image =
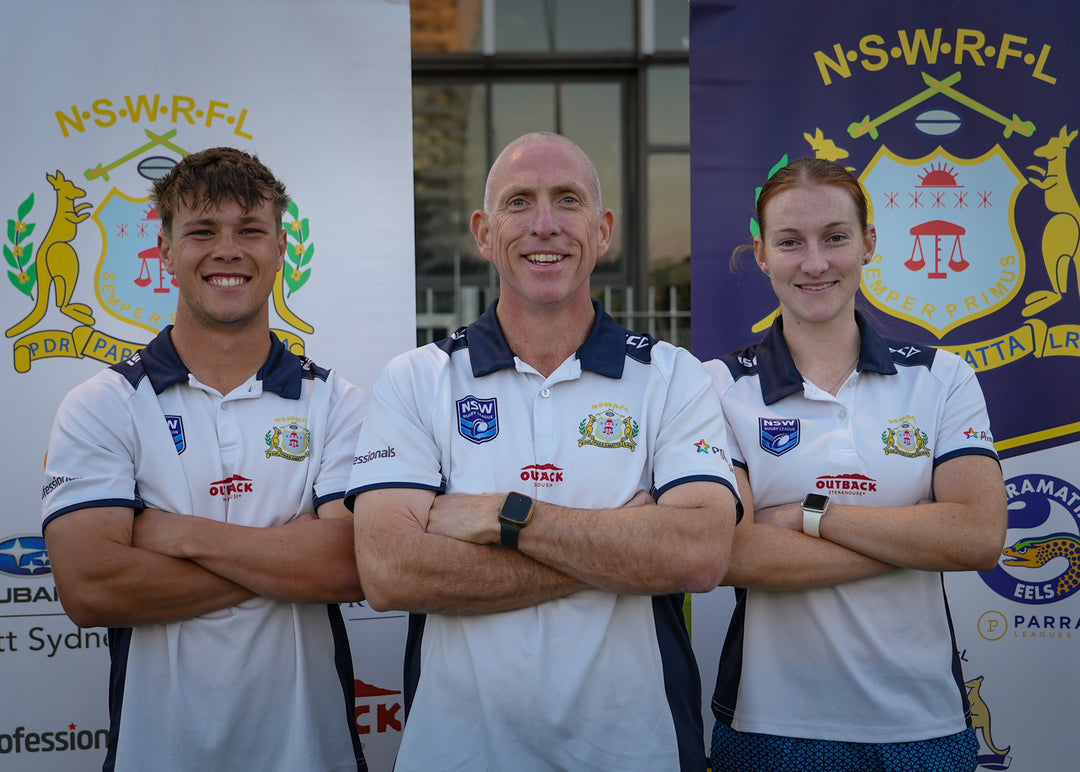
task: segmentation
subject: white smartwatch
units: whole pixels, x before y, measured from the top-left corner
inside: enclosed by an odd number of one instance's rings
[[[803,512],[802,529],[803,533],[820,539],[820,521],[826,513],[830,500],[829,496],[815,493],[810,493],[805,496],[801,506]]]

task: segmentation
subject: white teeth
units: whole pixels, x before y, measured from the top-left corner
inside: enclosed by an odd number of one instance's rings
[[[227,287],[232,287],[239,286],[247,281],[246,279],[241,277],[213,277],[208,282],[216,286]]]
[[[564,255],[548,254],[529,254],[524,257],[530,262],[537,263],[543,263],[545,264],[558,262],[563,259]]]

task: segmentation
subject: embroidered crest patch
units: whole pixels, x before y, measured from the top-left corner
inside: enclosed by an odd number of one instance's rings
[[[628,409],[622,406],[601,404],[592,406],[596,408],[607,408],[589,415],[579,423],[580,438],[577,446],[592,445],[603,447],[625,447],[632,451],[636,448],[636,437],[639,431],[639,425],[628,414]]]
[[[456,402],[459,433],[469,441],[479,444],[493,440],[498,434],[499,429],[496,398],[487,398],[483,399],[470,395]]]
[[[890,422],[891,426],[882,433],[882,440],[885,445],[885,455],[896,454],[911,458],[930,455],[927,433],[918,429],[913,416],[907,416]]]
[[[310,431],[293,420],[286,419],[275,426],[266,433],[265,440],[268,447],[265,457],[280,457],[290,460],[299,461],[307,458],[310,454]]]
[[[800,441],[800,419],[783,419],[759,417],[759,441],[762,448],[767,452],[775,456],[780,456],[796,447]]]

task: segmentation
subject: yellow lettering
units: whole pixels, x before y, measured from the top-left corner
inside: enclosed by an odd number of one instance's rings
[[[972,59],[977,66],[984,66],[985,62],[982,57],[981,50],[985,44],[985,36],[978,30],[958,29],[957,34],[954,62],[958,65],[962,64],[965,52],[970,54]]]
[[[898,30],[900,46],[905,61],[909,66],[917,63],[920,49],[924,50],[926,63],[932,64],[936,63],[942,30],[936,27],[933,34],[933,42],[929,40],[925,29],[916,29],[910,41],[905,30]]]
[[[845,53],[841,45],[837,43],[834,47],[836,58],[835,60],[831,59],[822,51],[814,51],[814,58],[816,62],[824,84],[829,86],[832,82],[829,70],[836,73],[845,79],[851,77],[851,71],[847,61]]]
[[[862,64],[863,68],[868,71],[879,71],[885,68],[888,63],[888,53],[884,50],[885,40],[879,35],[867,35],[860,40],[859,49],[867,58],[863,59]]]
[[[211,100],[208,107],[206,117],[206,127],[211,128],[214,118],[225,118],[227,113],[218,111],[218,108],[228,108],[228,103]]]
[[[67,138],[70,136],[68,129],[69,125],[81,134],[86,130],[79,110],[76,105],[72,105],[71,110],[71,116],[58,110],[55,114],[64,137]]]
[[[934,313],[936,309],[934,305],[927,303],[926,305],[925,303],[920,316],[924,316],[928,319],[932,319]]]
[[[93,112],[98,116],[94,122],[99,126],[105,128],[116,124],[116,113],[111,109],[112,105],[111,100],[105,99],[100,99],[93,102],[92,107]]]
[[[238,117],[234,131],[235,134],[249,140],[253,139],[253,136],[242,131],[245,120],[246,120],[247,112],[246,108],[241,110],[239,117]]]
[[[160,107],[160,95],[156,93],[153,97],[153,103],[151,104],[147,95],[138,95],[133,102],[131,96],[125,96],[125,101],[128,113],[133,123],[139,122],[145,109],[147,119],[152,122],[156,122]]]
[[[1046,75],[1043,70],[1051,49],[1050,45],[1044,43],[1037,62],[1033,71],[1033,77],[1042,80],[1051,84],[1056,84],[1057,78],[1052,76]]]
[[[184,115],[190,125],[195,125],[195,121],[191,114],[195,107],[195,100],[189,97],[174,95],[172,102],[172,122],[176,123],[180,114]]]
[[[1004,34],[999,49],[999,53],[996,65],[996,69],[1004,69],[1009,57],[1021,57],[1023,53],[1022,49],[1013,49],[1012,44],[1017,43],[1022,46],[1027,43],[1027,38],[1009,34]]]

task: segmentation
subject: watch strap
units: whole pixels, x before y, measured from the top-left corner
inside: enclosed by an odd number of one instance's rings
[[[521,527],[509,523],[504,521],[500,521],[500,540],[503,545],[514,549],[518,549],[518,543]]]

